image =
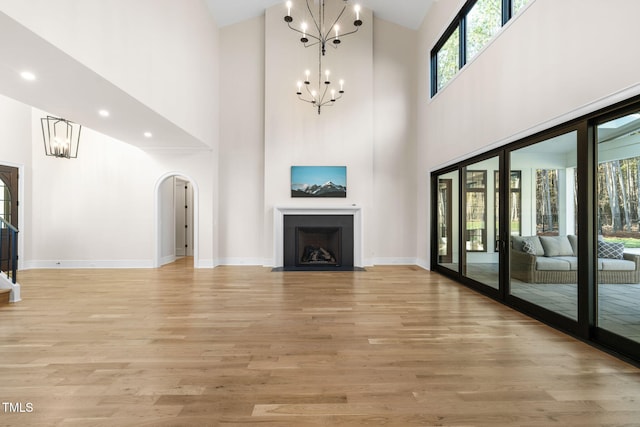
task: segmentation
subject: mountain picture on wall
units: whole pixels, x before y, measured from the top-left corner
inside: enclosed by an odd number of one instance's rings
[[[347,189],[346,184],[346,166],[291,166],[291,197],[321,197],[346,198]]]

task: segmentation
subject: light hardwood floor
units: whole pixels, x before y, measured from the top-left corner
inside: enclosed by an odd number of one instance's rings
[[[24,301],[0,308],[0,401],[34,408],[31,412],[9,414],[6,405],[0,406],[0,426],[265,426],[269,427],[332,426],[640,426],[640,370],[438,275],[411,266],[376,267],[364,272],[321,273],[275,272],[259,267],[222,267],[211,270],[192,270],[187,260],[154,270],[33,270],[19,273]]]

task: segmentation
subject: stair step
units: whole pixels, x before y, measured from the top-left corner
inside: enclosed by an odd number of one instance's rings
[[[4,305],[9,304],[11,289],[0,289],[0,305]]]

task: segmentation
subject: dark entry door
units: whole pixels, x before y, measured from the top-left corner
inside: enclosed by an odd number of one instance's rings
[[[18,229],[18,168],[8,166],[0,165],[0,217],[17,229]],[[9,230],[3,225],[0,229],[0,268],[4,271],[8,271],[9,265],[10,245],[11,243]]]
[[[18,168],[8,166],[0,165],[0,193],[0,217],[18,229]]]

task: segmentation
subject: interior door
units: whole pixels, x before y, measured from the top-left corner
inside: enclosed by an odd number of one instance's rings
[[[176,177],[175,182],[175,208],[176,236],[175,240],[176,246],[176,256],[193,256],[193,186],[189,181]]]

